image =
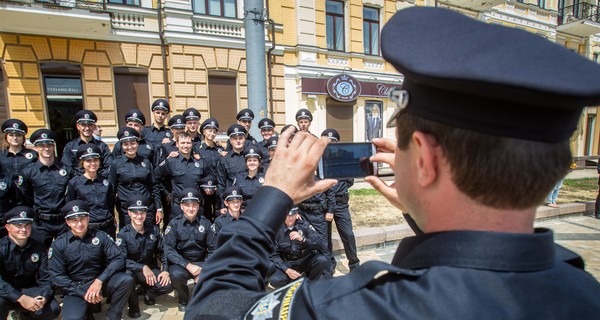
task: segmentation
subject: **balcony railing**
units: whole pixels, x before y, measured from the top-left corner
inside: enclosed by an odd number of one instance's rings
[[[599,6],[587,3],[581,3],[561,8],[559,8],[558,13],[557,21],[558,25],[561,25],[581,20],[587,20],[596,22],[600,22],[600,8]]]
[[[0,2],[4,2],[27,5],[40,4],[51,7],[76,8],[96,11],[101,10],[105,10],[107,0],[0,0]]]
[[[208,16],[204,15],[195,15],[192,19],[194,32],[202,34],[240,38],[244,38],[244,24],[243,20],[230,18]]]

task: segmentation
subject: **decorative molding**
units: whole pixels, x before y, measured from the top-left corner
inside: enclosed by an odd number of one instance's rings
[[[386,65],[382,62],[366,61],[364,61],[364,65],[365,69],[369,69],[382,70],[384,69],[384,65]]]
[[[349,60],[345,58],[333,57],[328,57],[327,60],[329,65],[342,66],[348,66],[349,64]]]
[[[195,33],[218,36],[224,36],[238,38],[245,38],[244,22],[242,20],[228,19],[221,17],[216,17],[200,15],[195,15],[192,19],[192,25]]]
[[[112,12],[111,15],[111,23],[113,28],[144,28],[145,26],[144,15],[135,13],[127,12]]]

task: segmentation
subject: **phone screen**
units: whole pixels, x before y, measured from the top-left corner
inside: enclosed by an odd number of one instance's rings
[[[375,147],[370,143],[331,143],[327,146],[319,163],[318,171],[320,179],[331,178],[335,179],[352,178],[361,178],[370,175],[377,175],[377,167],[376,163],[370,162],[369,159],[375,152]]]

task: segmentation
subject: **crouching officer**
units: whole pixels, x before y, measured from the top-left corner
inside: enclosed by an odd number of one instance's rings
[[[185,311],[189,298],[189,291],[187,285],[187,280],[192,279],[197,280],[209,251],[209,239],[212,239],[211,223],[203,215],[199,215],[201,194],[195,189],[191,188],[182,189],[180,203],[183,215],[171,220],[165,232],[164,241],[164,251],[169,263],[169,271],[174,289],[178,292],[179,298],[178,307],[180,311]]]
[[[292,281],[304,276],[311,280],[317,280],[322,276],[323,272],[329,265],[329,258],[322,253],[328,251],[327,246],[322,237],[317,234],[310,224],[299,219],[298,209],[294,208],[288,213],[283,227],[278,230],[275,240],[273,251],[270,257],[271,262],[275,265],[275,270],[270,279],[270,283],[274,288],[279,288],[287,284]]]
[[[121,319],[123,309],[134,287],[134,279],[125,273],[125,259],[112,239],[104,232],[100,230],[88,230],[89,216],[89,208],[87,204],[80,200],[69,201],[64,207],[62,211],[70,230],[55,240],[49,252],[49,268],[54,284],[62,289],[64,296],[63,312],[62,313],[63,319],[83,319],[90,315],[90,305],[100,304],[104,297],[108,297],[112,301],[106,313],[106,319]]]
[[[121,229],[116,239],[116,243],[122,253],[126,258],[126,265],[127,273],[131,275],[138,284],[141,284],[144,289],[144,303],[147,305],[154,305],[156,296],[170,293],[173,289],[169,276],[166,258],[162,253],[162,237],[159,225],[145,226],[144,224],[148,207],[148,198],[141,196],[135,196],[128,202],[128,212],[131,222]],[[135,291],[129,295],[129,318],[137,318],[141,316],[138,297]],[[161,255],[161,267],[157,263],[157,258]]]
[[[8,230],[8,236],[0,240],[0,319],[6,319],[10,310],[17,310],[23,319],[56,319],[60,313],[60,308],[57,302],[53,297],[52,283],[48,271],[48,260],[45,246],[40,242],[30,237],[31,236],[34,213],[30,207],[20,206],[12,209],[5,214],[6,229]]]

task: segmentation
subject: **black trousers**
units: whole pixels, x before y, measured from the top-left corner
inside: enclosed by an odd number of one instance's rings
[[[326,273],[333,273],[335,266],[335,259],[333,255],[331,241],[330,233],[331,225],[325,219],[325,213],[320,210],[300,210],[300,213],[303,219],[312,225],[316,232],[322,239],[323,241],[327,243],[327,247],[329,251],[327,254],[327,258],[331,261],[330,265],[326,269]]]
[[[356,266],[360,262],[357,255],[357,249],[355,236],[352,227],[352,221],[348,203],[337,203],[336,210],[333,211],[335,224],[343,244],[345,253],[350,267]],[[328,248],[331,253],[332,251],[332,227],[331,222],[328,222]],[[335,264],[335,259],[332,254],[332,263]]]
[[[34,223],[33,227],[33,231],[31,237],[35,239],[44,243],[47,249],[49,248],[53,240],[60,235],[68,231],[68,227],[64,219],[60,220],[49,220],[37,219]]]
[[[141,284],[144,288],[147,294],[150,298],[154,298],[161,295],[167,294],[173,291],[173,287],[171,283],[166,286],[162,286],[158,281],[154,286],[147,285],[145,277],[141,271],[134,271],[128,270],[126,273],[133,277],[134,281],[138,284]],[[140,311],[139,304],[139,298],[134,289],[130,294],[128,302],[129,310],[131,311],[138,312]],[[157,269],[152,270],[156,278],[162,272]]]
[[[329,258],[320,253],[311,253],[303,258],[296,260],[287,261],[291,268],[306,276],[311,280],[317,280],[322,276],[323,272],[329,265]],[[293,280],[288,277],[284,270],[276,268],[269,281],[274,288],[281,288]]]
[[[12,302],[4,298],[0,298],[0,319],[7,319],[10,310],[15,310],[20,312],[23,319],[56,319],[60,314],[61,309],[57,301],[52,297],[46,302],[46,303],[42,309],[35,312],[32,312],[25,309],[17,302]],[[21,290],[22,293],[31,297],[35,297],[40,296],[41,290],[39,287],[33,287],[31,288],[26,288]]]
[[[179,302],[186,303],[189,301],[189,290],[187,285],[187,281],[195,277],[185,268],[178,265],[170,265],[169,271],[171,278],[172,285],[174,289],[178,294],[179,298]],[[203,267],[204,262],[193,262],[193,264]]]
[[[103,284],[102,292],[105,297],[110,297],[111,303],[106,313],[106,318],[112,320],[121,319],[123,310],[127,302],[130,295],[134,289],[135,283],[134,279],[129,275],[124,272],[117,272],[108,281]],[[62,312],[63,320],[77,320],[86,319],[89,314],[90,305],[84,298],[79,296],[65,295]]]

